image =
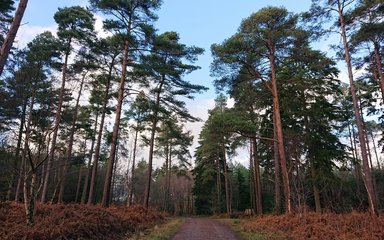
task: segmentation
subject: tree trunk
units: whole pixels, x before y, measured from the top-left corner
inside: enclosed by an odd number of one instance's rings
[[[107,106],[109,98],[109,94],[111,82],[113,68],[115,59],[113,59],[108,71],[108,78],[105,91],[104,93],[103,100],[102,110],[100,124],[96,144],[93,162],[92,172],[90,184],[89,194],[88,201],[88,205],[91,205],[93,202],[93,197],[95,189],[97,175],[98,165],[99,156],[100,152],[102,136],[103,132],[104,125],[106,112],[107,110]]]
[[[165,211],[169,212],[170,208],[169,199],[169,185],[168,183],[170,171],[170,166],[169,168],[170,163],[169,158],[170,158],[169,149],[169,144],[168,142],[165,148],[166,149],[165,153],[166,155],[165,168],[165,183],[164,200],[164,207]]]
[[[374,49],[376,62],[377,66],[377,70],[379,74],[380,80],[379,85],[382,92],[383,100],[384,102],[384,75],[382,65],[380,54],[380,52],[379,45],[377,41],[374,41]]]
[[[119,158],[118,159],[119,144],[118,144],[116,149],[115,160],[113,172],[112,179],[112,183],[111,187],[109,203],[112,204],[114,199],[113,199],[115,187],[116,187],[116,175],[117,169]]]
[[[314,160],[310,156],[310,161],[311,175],[313,188],[315,203],[315,209],[317,213],[321,213],[322,209],[321,208],[320,194],[316,179],[316,172]]]
[[[35,191],[36,177],[36,170],[32,159],[29,158],[29,170],[27,170],[27,157],[31,157],[29,154],[29,148],[30,128],[32,120],[32,112],[34,104],[35,98],[35,91],[33,91],[30,104],[28,118],[26,126],[23,157],[24,173],[23,189],[24,193],[24,200],[26,215],[26,220],[29,225],[33,224],[33,220],[35,209],[35,203],[36,195]],[[32,175],[31,181],[28,189],[28,181],[30,172]]]
[[[28,172],[24,178],[24,200],[26,215],[26,221],[28,225],[32,225],[34,222],[34,216],[36,209],[35,203],[36,201],[36,180],[37,178],[35,170],[32,170],[31,182],[28,190]]]
[[[372,132],[370,132],[370,134],[373,144],[375,155],[378,168],[379,171],[381,171],[381,166],[380,161],[378,155],[377,148],[376,146],[374,137]]]
[[[68,50],[65,55],[65,58],[62,73],[62,79],[60,93],[59,97],[57,110],[55,116],[55,121],[51,146],[50,155],[48,159],[46,172],[44,180],[41,198],[41,202],[45,203],[46,202],[48,186],[50,176],[51,168],[53,162],[55,157],[55,152],[56,144],[58,133],[59,126],[61,119],[61,114],[65,90],[66,76],[67,74],[68,60],[70,53]],[[71,45],[71,39],[70,41],[69,39],[67,47]]]
[[[362,177],[361,173],[362,175],[360,160],[357,150],[357,146],[356,141],[357,143],[354,127],[352,124],[352,129],[353,147],[354,155],[356,156],[354,164],[354,167],[356,179],[356,195],[357,195],[360,202],[362,202],[362,194],[360,184]]]
[[[75,199],[76,204],[78,201],[80,190],[81,181],[82,177],[83,165],[81,165],[79,171],[78,179],[77,184]]]
[[[28,3],[28,0],[20,0],[18,7],[9,30],[5,38],[1,48],[0,55],[0,77],[2,74],[7,61],[7,59],[13,44],[19,28],[26,8]]]
[[[217,212],[215,213],[221,213],[221,172],[220,161],[219,154],[217,155],[216,164],[216,181],[217,199]]]
[[[286,158],[284,144],[283,134],[281,121],[279,101],[277,83],[275,64],[274,46],[270,45],[270,50],[269,59],[271,70],[271,75],[273,106],[273,111],[275,118],[275,130],[277,134],[278,145],[281,168],[283,179],[283,185],[285,200],[285,209],[286,213],[291,213],[292,209],[291,208],[291,196],[289,179]]]
[[[68,166],[72,155],[72,151],[74,139],[74,135],[76,130],[76,125],[80,104],[79,106],[80,101],[80,97],[81,97],[84,84],[87,73],[85,73],[82,78],[78,94],[76,101],[75,110],[71,125],[70,136],[67,150],[66,155],[64,159],[64,163],[59,192],[58,199],[58,203],[63,203],[63,199],[66,182],[68,171]]]
[[[274,200],[275,204],[274,211],[277,213],[281,213],[281,202],[280,175],[281,173],[280,168],[279,149],[277,138],[277,133],[276,126],[275,122],[276,122],[275,118],[273,115],[274,129],[274,140],[275,138],[274,145],[274,169],[275,167],[274,176],[274,189],[275,193]]]
[[[134,187],[135,181],[134,183],[135,171],[135,166],[136,156],[137,146],[138,134],[139,130],[138,129],[139,127],[137,122],[135,133],[134,143],[132,159],[131,179],[129,194],[128,202],[128,206],[131,206],[132,204],[133,196],[135,187],[134,189]]]
[[[22,112],[20,120],[20,125],[19,129],[18,138],[15,156],[15,160],[14,165],[16,171],[17,167],[17,160],[20,156],[21,145],[25,121],[27,104],[27,98],[26,98],[23,103],[22,108]],[[19,201],[19,197],[21,184],[23,176],[23,171],[24,165],[23,167],[23,162],[21,162],[17,178],[17,184],[15,194],[15,202]],[[7,195],[7,199],[10,200],[10,194],[12,186],[12,183],[11,185],[8,191],[9,191]],[[14,176],[12,176],[12,181],[14,178]]]
[[[356,89],[355,89],[353,76],[352,67],[346,34],[344,19],[341,5],[340,0],[337,0],[340,24],[342,32],[343,43],[344,45],[345,59],[347,66],[351,93],[353,102],[357,128],[358,130],[358,134],[360,145],[362,158],[363,162],[364,180],[365,185],[368,195],[369,208],[371,213],[376,214],[377,212],[377,204],[375,200],[375,196],[373,184],[372,179],[372,175],[369,166],[366,145],[360,112],[360,109],[356,93]]]
[[[157,124],[157,113],[156,113],[153,120],[151,128],[151,132],[149,154],[148,166],[147,173],[146,181],[147,179],[145,191],[144,200],[143,204],[145,208],[148,208],[149,204],[150,187],[152,178],[152,166],[154,149],[154,145],[155,135]]]
[[[226,207],[227,215],[230,216],[231,212],[230,196],[229,193],[228,172],[227,168],[226,152],[225,147],[223,142],[222,151],[223,161],[224,175],[225,187],[226,203]]]
[[[255,182],[255,173],[253,161],[253,154],[252,139],[250,139],[249,152],[250,150],[249,162],[250,170],[249,168],[250,176],[250,182],[249,180],[250,186],[250,201],[251,209],[253,209],[256,213],[256,204],[255,200],[256,192],[255,187],[256,189]]]
[[[315,210],[317,213],[321,213],[322,209],[321,208],[320,193],[319,188],[317,182],[317,176],[315,162],[313,155],[312,145],[313,144],[309,143],[308,150],[308,155],[310,166],[311,175],[313,192],[314,196],[315,204]],[[310,135],[309,137],[310,132],[308,132],[310,128],[309,125],[309,121],[308,116],[305,116],[305,122],[304,122],[307,135],[306,138],[309,139],[310,139]],[[304,100],[305,98],[304,93],[303,92],[302,97]]]
[[[352,154],[353,167],[356,169],[357,156],[356,156],[355,152],[354,141],[354,137],[352,135],[351,128],[349,124],[348,123],[349,137],[351,146]]]
[[[257,146],[256,138],[252,138],[253,154],[253,166],[255,175],[254,179],[255,183],[255,192],[256,208],[256,212],[258,215],[262,215],[263,213],[262,202],[261,183],[260,169],[259,162]]]
[[[85,204],[88,190],[89,177],[91,172],[93,168],[91,166],[95,141],[95,137],[97,129],[98,123],[99,111],[97,111],[96,114],[95,121],[95,125],[93,133],[91,147],[89,153],[89,160],[87,166],[87,170],[83,188],[81,200],[81,204]]]
[[[170,196],[171,192],[171,185],[172,169],[172,140],[169,141],[171,141],[169,145],[169,155],[168,162],[169,160],[168,171],[167,188],[168,194],[167,199],[168,197],[168,201],[170,201],[172,200]],[[168,211],[171,211],[170,207],[170,203],[168,203]]]
[[[377,66],[375,66],[375,62],[376,62],[373,58],[372,54],[371,53],[370,58],[372,74],[373,78],[375,81],[379,86],[381,94],[383,100],[384,102],[384,83],[383,85],[380,79],[380,76],[378,76],[379,74],[377,70]]]
[[[111,187],[112,174],[113,174],[115,156],[119,131],[121,116],[124,94],[125,81],[127,73],[128,57],[129,48],[128,44],[129,44],[127,39],[124,44],[124,52],[122,66],[122,74],[120,82],[119,92],[118,96],[116,114],[113,130],[113,133],[111,142],[111,146],[107,169],[104,184],[102,202],[102,207],[108,207],[109,203]],[[94,165],[95,168],[98,165]],[[90,184],[93,184],[92,180]],[[88,200],[88,204],[90,204],[89,202]],[[96,152],[95,155],[96,158]]]
[[[149,150],[147,179],[144,197],[144,202],[143,204],[145,208],[148,208],[149,204],[150,190],[152,175],[152,167],[154,148],[155,136],[158,120],[158,109],[160,105],[160,97],[162,90],[163,85],[165,81],[165,75],[163,75],[157,92],[155,107],[154,112],[154,116],[151,129],[151,134]]]

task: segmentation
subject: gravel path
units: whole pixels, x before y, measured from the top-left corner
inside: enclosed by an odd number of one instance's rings
[[[171,240],[238,240],[234,232],[226,225],[218,221],[210,219],[206,219],[190,218],[183,224],[179,231]]]

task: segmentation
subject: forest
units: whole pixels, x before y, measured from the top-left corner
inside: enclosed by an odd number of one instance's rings
[[[136,228],[136,222],[149,223],[168,216],[211,215],[236,218],[248,213],[256,217],[275,215],[275,221],[297,221],[283,218],[307,213],[322,219],[329,214],[330,218],[351,214],[350,220],[367,219],[367,225],[384,223],[381,213],[384,206],[383,132],[384,76],[383,60],[384,28],[384,2],[380,0],[313,0],[310,9],[301,13],[290,12],[284,6],[266,6],[243,18],[233,35],[212,44],[210,49],[184,44],[176,31],[159,32],[155,25],[162,0],[89,0],[87,6],[71,6],[60,8],[52,15],[57,27],[57,32],[44,31],[22,48],[13,47],[29,0],[1,0],[0,7],[0,218],[6,222],[9,212],[17,211],[20,219],[13,215],[11,221],[30,226],[43,221],[42,214],[63,210],[64,219],[77,216],[72,212],[79,212],[101,218],[111,216],[104,223],[113,225],[116,232]],[[207,50],[212,56],[210,72],[217,95],[198,136],[194,136],[188,125],[204,120],[190,113],[187,103],[207,91],[208,87],[189,81],[188,75],[200,69],[196,62]],[[269,231],[268,217],[255,224],[248,222],[243,226],[256,231]],[[95,29],[96,16],[102,16],[104,35],[98,34]],[[31,239],[45,239],[44,230],[36,230],[28,235]],[[20,239],[20,235],[7,235],[5,226],[0,231],[0,239]],[[104,239],[104,235],[92,236],[89,229],[77,238]],[[71,233],[67,228],[51,238]],[[325,43],[331,46],[329,52],[318,46]],[[110,228],[105,225],[105,234],[112,234]],[[308,239],[288,231],[299,239]],[[380,231],[375,237],[384,237]],[[376,239],[372,236],[359,239]]]

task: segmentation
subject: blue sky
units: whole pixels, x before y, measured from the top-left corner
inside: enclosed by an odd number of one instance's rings
[[[219,43],[230,36],[235,33],[242,19],[246,18],[252,13],[266,6],[285,6],[289,11],[296,12],[308,10],[310,5],[310,0],[239,0],[235,1],[225,0],[165,0],[158,14],[159,18],[156,25],[160,32],[169,31],[175,31],[179,33],[181,38],[181,42],[187,45],[194,45],[206,49],[205,54],[199,58],[198,64],[202,69],[186,77],[195,83],[203,84],[211,88],[209,92],[202,97],[214,98],[214,90],[211,85],[212,80],[209,75],[209,66],[211,62],[210,45],[214,43]],[[77,5],[86,5],[88,1],[82,0],[36,0],[29,2],[23,21],[24,25],[20,32],[20,38],[24,38],[29,41],[36,34],[44,29],[54,30],[55,23],[53,19],[53,14],[57,11],[58,7]]]
[[[292,12],[299,12],[308,10],[311,2],[310,0],[215,0],[164,0],[162,7],[158,12],[159,19],[155,25],[159,29],[159,33],[166,31],[175,31],[179,33],[181,38],[181,42],[187,45],[194,45],[205,49],[205,54],[200,57],[197,64],[202,68],[185,77],[190,81],[196,84],[205,85],[211,89],[205,93],[197,96],[194,101],[187,101],[187,105],[192,115],[199,117],[205,121],[207,118],[207,111],[214,106],[215,91],[212,85],[213,80],[210,76],[209,66],[212,60],[210,50],[211,44],[221,42],[235,33],[242,20],[263,7],[270,6],[283,6]],[[78,5],[85,6],[88,2],[85,0],[35,0],[29,2],[26,12],[23,19],[23,25],[19,31],[18,38],[20,47],[32,39],[37,34],[47,30],[55,31],[56,28],[53,16],[59,7]],[[198,123],[188,124],[187,128],[193,132],[196,141],[203,122]]]

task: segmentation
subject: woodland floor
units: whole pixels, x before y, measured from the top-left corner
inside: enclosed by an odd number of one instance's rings
[[[113,207],[106,209],[96,206],[88,206],[76,204],[58,205],[38,205],[34,225],[30,226],[25,224],[24,206],[18,203],[10,202],[2,202],[0,206],[0,240],[36,239],[40,240],[59,239],[93,239],[97,240],[120,239],[128,239],[136,234],[155,229],[159,232],[165,232],[161,226],[177,220],[165,221],[164,215],[155,211],[146,209],[140,206],[124,207]],[[353,212],[348,214],[338,214],[328,213],[320,214],[312,213],[289,215],[266,215],[254,218],[226,219],[222,221],[206,218],[190,218],[179,220],[180,224],[171,224],[172,234],[167,235],[172,237],[152,238],[155,239],[189,240],[198,239],[210,240],[217,239],[223,240],[250,239],[254,240],[271,239],[285,240],[290,239],[302,240],[306,239],[367,240],[384,239],[384,215],[375,216],[368,213]],[[143,239],[140,235],[138,239]]]
[[[246,236],[254,236],[244,239],[289,239],[302,240],[306,239],[331,240],[375,240],[384,239],[384,215],[377,216],[366,213],[353,212],[348,214],[341,214],[325,213],[321,214],[311,213],[291,215],[282,215],[278,216],[272,215],[266,215],[262,217],[258,217],[247,220],[232,220],[233,225]]]
[[[57,205],[38,205],[35,220],[35,224],[31,226],[26,225],[24,207],[22,204],[11,202],[0,203],[0,239],[5,240],[10,240],[33,239],[39,240],[62,239],[93,239],[97,240],[120,239],[125,239],[129,236],[150,227],[164,219],[164,215],[155,211],[146,209],[140,206],[124,207],[112,207],[105,209],[98,206],[88,206],[77,204]]]

